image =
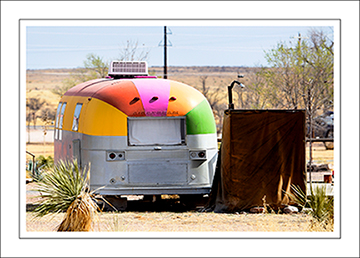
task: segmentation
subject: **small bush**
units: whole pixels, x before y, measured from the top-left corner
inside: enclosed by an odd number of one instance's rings
[[[46,159],[46,157],[42,155],[40,155],[40,156],[36,158],[37,165],[40,169],[40,167],[50,168],[54,166],[54,161],[52,157],[50,156],[49,155]]]

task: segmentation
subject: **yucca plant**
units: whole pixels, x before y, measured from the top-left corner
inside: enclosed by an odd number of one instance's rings
[[[289,197],[302,208],[309,207],[307,211],[316,221],[316,223],[319,223],[324,226],[322,227],[329,228],[328,226],[332,227],[333,223],[334,215],[334,209],[333,204],[334,200],[332,196],[326,196],[326,186],[319,186],[311,188],[309,197],[306,193],[305,194],[299,186],[291,185],[292,193],[289,194]]]
[[[321,222],[324,221],[328,221],[333,219],[334,210],[333,209],[333,197],[331,196],[327,196],[326,193],[326,187],[324,186],[317,186],[312,192],[310,196],[309,197],[309,202],[308,202],[311,209],[311,215],[319,221]]]
[[[58,229],[58,231],[88,231],[92,230],[92,224],[94,216],[98,210],[97,202],[94,199],[94,192],[90,192],[89,188],[90,168],[88,167],[81,170],[76,160],[72,161],[60,161],[46,172],[44,172],[41,181],[39,181],[36,189],[40,194],[40,200],[34,211],[36,216],[41,217],[47,215],[66,211],[65,217]]]
[[[307,196],[306,192],[303,191],[300,186],[294,185],[292,184],[290,187],[292,191],[289,193],[288,194],[291,200],[295,202],[295,203],[301,207],[301,209],[305,208],[305,207],[307,203]]]

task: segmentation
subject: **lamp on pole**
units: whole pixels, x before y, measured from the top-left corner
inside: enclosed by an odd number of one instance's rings
[[[241,82],[234,80],[228,87],[228,102],[229,100],[228,109],[233,111],[234,107],[232,96],[232,90],[235,85],[236,84],[240,86],[241,88],[245,88],[245,84],[244,86]],[[238,75],[238,78],[242,78],[245,76],[241,75]]]

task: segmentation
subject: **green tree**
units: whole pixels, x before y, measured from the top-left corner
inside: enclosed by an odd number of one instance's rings
[[[103,58],[95,54],[91,53],[89,54],[88,54],[85,61],[84,60],[84,65],[85,69],[89,71],[89,75],[87,79],[104,78],[108,75],[108,70],[109,62],[104,61]]]
[[[104,61],[102,57],[92,53],[88,54],[84,63],[84,68],[78,69],[68,78],[63,81],[62,86],[56,86],[52,91],[55,95],[63,96],[66,91],[80,83],[90,80],[101,78],[105,78],[108,73],[108,62]]]
[[[265,58],[270,66],[261,70],[258,75],[265,79],[270,93],[270,97],[269,102],[272,108],[283,108],[292,109],[303,108],[314,115],[319,109],[325,111],[333,108],[333,65],[334,57],[333,50],[334,42],[325,35],[323,31],[311,30],[306,38],[299,35],[299,39],[297,43],[290,42],[290,47],[284,42],[279,42],[275,48],[265,52]]]
[[[311,140],[314,123],[314,118],[320,110],[324,112],[333,108],[334,58],[334,42],[322,31],[311,29],[307,37],[303,37],[299,34],[298,40],[295,44],[290,42],[290,47],[281,41],[275,48],[265,53],[265,57],[270,67],[261,69],[263,70],[258,74],[265,79],[270,97],[268,102],[271,108],[277,108],[294,109],[301,108],[306,110],[310,142],[309,146],[310,154],[310,158],[309,163],[312,164],[312,144]],[[310,174],[310,183],[311,181],[311,172]]]

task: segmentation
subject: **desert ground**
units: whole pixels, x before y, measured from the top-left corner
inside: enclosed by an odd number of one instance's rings
[[[98,232],[302,232],[323,231],[312,229],[312,217],[303,213],[295,214],[231,214],[209,213],[202,213],[194,211],[192,212],[108,212],[99,214],[94,222],[93,231]],[[54,232],[63,219],[64,214],[58,214],[48,218],[34,219],[32,212],[27,212],[26,223],[26,232]]]
[[[111,211],[98,213],[95,217],[93,225],[93,231],[98,232],[297,232],[328,231],[314,223],[314,219],[311,216],[301,212],[294,214],[257,213],[255,214],[247,212],[235,213],[225,213],[203,212],[199,210],[188,210],[181,207],[172,206],[168,208],[163,205],[162,210],[152,209],[145,210],[136,208],[129,211]],[[65,213],[49,215],[41,218],[35,217],[35,213],[29,210],[26,214],[26,232],[54,232],[64,218]],[[29,204],[38,200],[38,194],[33,190],[37,187],[35,183],[31,183],[26,185],[27,193],[27,203]]]

